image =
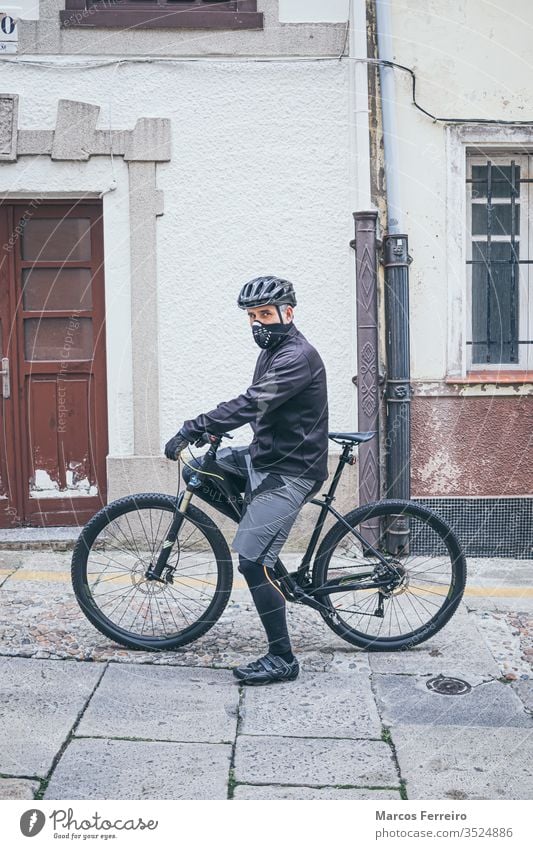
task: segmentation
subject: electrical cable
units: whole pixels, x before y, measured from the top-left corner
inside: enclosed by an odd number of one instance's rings
[[[0,57],[0,61],[23,65],[51,68],[57,70],[86,70],[95,69],[112,65],[146,63],[150,64],[161,63],[190,62],[209,63],[214,62],[219,63],[223,62],[235,64],[242,63],[284,63],[335,62],[342,61],[366,63],[372,65],[382,65],[400,70],[410,75],[412,82],[412,105],[434,122],[465,124],[486,124],[514,126],[533,125],[533,119],[522,120],[483,118],[461,118],[436,116],[416,101],[416,76],[413,70],[409,67],[396,62],[367,57],[363,58],[345,56],[346,38],[342,53],[336,57],[171,57],[124,57],[89,63],[73,63],[69,62],[61,64],[45,60],[27,60],[18,57],[14,59],[6,57]]]
[[[412,79],[412,102],[415,107],[435,122],[454,123],[501,124],[506,125],[529,125],[533,124],[533,119],[525,120],[483,119],[485,118],[462,118],[440,117],[434,115],[419,104],[416,100],[416,76],[414,72],[411,68],[389,60],[369,59],[365,60],[357,59],[354,61],[366,61],[371,64],[378,64],[400,69],[408,73]]]

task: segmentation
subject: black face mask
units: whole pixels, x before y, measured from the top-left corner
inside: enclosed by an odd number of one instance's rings
[[[292,325],[292,322],[286,324],[280,323],[264,324],[256,320],[252,324],[252,331],[254,339],[258,346],[264,349],[276,346],[284,337]]]

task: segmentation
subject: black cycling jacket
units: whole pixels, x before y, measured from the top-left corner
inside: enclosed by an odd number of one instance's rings
[[[274,349],[262,349],[258,357],[252,383],[244,393],[191,420],[185,421],[181,428],[191,440],[199,438],[205,431],[218,435],[249,423],[255,433],[249,450],[254,468],[324,481],[328,476],[327,460],[328,454],[328,410],[326,372],[321,357],[294,324]]]

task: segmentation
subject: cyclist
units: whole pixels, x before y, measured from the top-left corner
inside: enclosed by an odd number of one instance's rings
[[[217,463],[239,492],[244,491],[241,517],[232,547],[239,555],[239,571],[244,575],[268,638],[268,653],[256,661],[232,670],[238,680],[248,684],[262,684],[296,679],[300,666],[293,654],[286,622],[285,599],[276,582],[272,568],[295,520],[304,503],[317,493],[328,476],[328,411],[326,373],[321,357],[294,324],[293,317],[296,299],[292,282],[272,276],[263,276],[251,280],[242,287],[237,302],[240,308],[247,311],[254,339],[261,349],[250,386],[244,393],[191,420],[185,421],[178,432],[165,446],[166,457],[175,461],[187,445],[202,438],[205,431],[217,435],[249,423],[255,435],[249,447],[220,449],[217,454]],[[197,493],[212,504],[220,495],[207,484]],[[234,518],[231,509],[218,501],[216,507]],[[187,482],[194,472],[186,466],[182,475]],[[200,458],[190,465],[201,466]]]

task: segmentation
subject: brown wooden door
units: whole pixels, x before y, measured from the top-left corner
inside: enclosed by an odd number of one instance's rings
[[[85,522],[106,500],[106,480],[107,428],[102,203],[22,202],[0,205],[1,286],[0,297],[3,355],[9,359],[11,386],[9,397],[2,398],[0,480],[0,528],[18,525],[67,525]]]

